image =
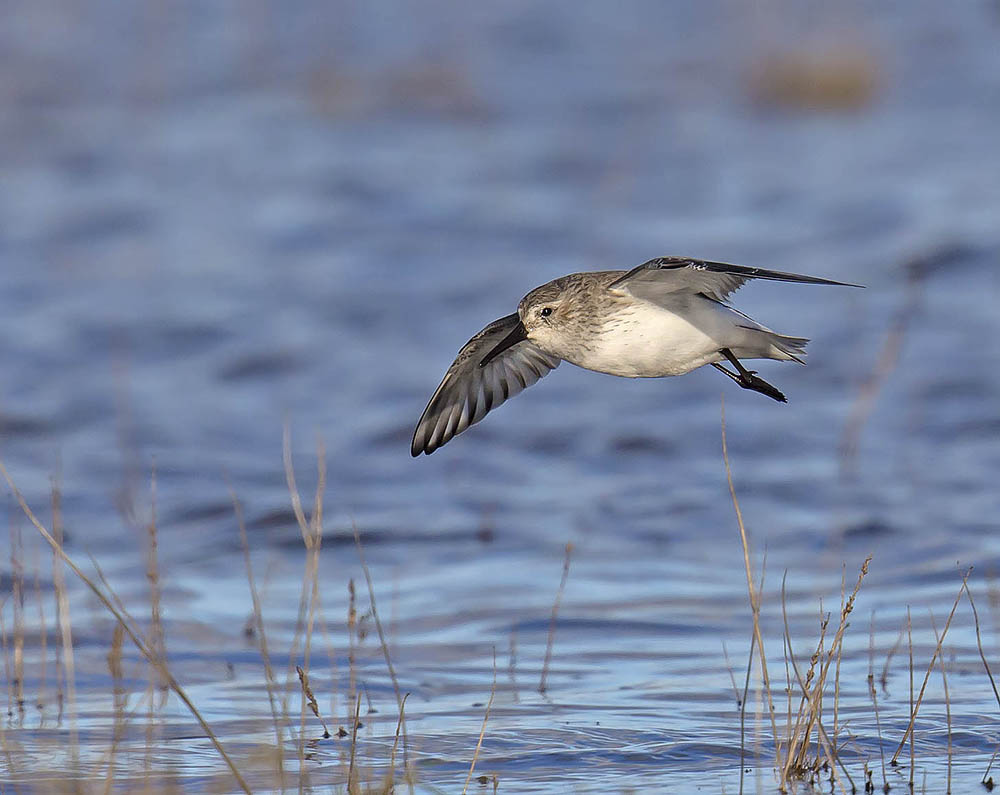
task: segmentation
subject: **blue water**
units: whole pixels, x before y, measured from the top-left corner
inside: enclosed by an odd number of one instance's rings
[[[368,601],[351,528],[361,532],[408,715],[408,742],[419,786],[456,791],[464,782],[497,666],[497,689],[476,774],[497,775],[504,792],[736,790],[740,780],[739,714],[723,646],[741,683],[752,627],[740,541],[721,456],[721,397],[737,494],[752,538],[755,572],[766,558],[764,619],[773,667],[781,669],[781,575],[787,571],[790,628],[807,659],[818,637],[820,608],[838,610],[843,570],[850,586],[866,554],[874,555],[844,647],[841,699],[857,741],[844,752],[857,782],[866,758],[876,767],[879,743],[867,691],[870,621],[879,669],[911,607],[918,683],[935,648],[929,610],[941,628],[969,565],[988,652],[995,656],[994,574],[1000,567],[1000,347],[1000,231],[1000,15],[991,3],[938,4],[752,7],[718,1],[695,4],[323,5],[114,4],[15,3],[0,24],[0,367],[0,458],[46,523],[53,478],[60,488],[68,552],[84,564],[91,553],[136,615],[148,615],[144,528],[155,505],[170,668],[193,693],[224,742],[255,747],[274,738],[256,643],[242,632],[251,608],[229,486],[243,505],[272,648],[283,672],[292,641],[305,555],[285,484],[281,435],[288,424],[298,482],[310,506],[320,439],[327,464],[320,594],[333,648],[314,636],[313,685],[333,725],[349,725],[345,615],[352,578],[363,613]],[[658,254],[688,254],[864,283],[866,291],[753,283],[735,296],[737,306],[776,330],[812,338],[808,368],[762,362],[760,372],[790,397],[786,406],[738,389],[711,369],[671,380],[629,381],[563,367],[430,457],[409,458],[409,437],[425,403],[461,344],[537,284],[575,270],[626,268]],[[1000,734],[997,703],[980,664],[968,605],[960,607],[945,643],[955,735],[955,792],[976,787]],[[761,102],[754,81],[770,57],[845,54],[868,71],[871,90],[849,109]],[[108,746],[110,619],[73,583],[81,749],[98,759]],[[397,718],[395,695],[373,632],[360,643],[356,667],[375,708],[361,738],[375,768],[389,756]],[[937,791],[947,775],[944,700],[936,671],[918,722],[916,780]],[[49,593],[49,560],[11,498],[1,571],[7,595],[21,565]],[[49,710],[8,721],[5,738],[26,750],[4,779],[31,774],[31,749],[64,744],[67,723]],[[162,743],[181,782],[194,791],[221,769],[214,750],[194,740]],[[895,654],[881,729],[891,753],[906,727],[909,662]],[[314,786],[343,783],[342,740],[320,741],[308,765]],[[567,542],[574,544],[544,695],[537,692]],[[774,788],[767,721],[752,719],[762,758],[749,764],[752,787]],[[853,413],[871,378],[878,378],[853,457],[841,454]],[[169,700],[162,730],[172,737],[200,737],[187,712]],[[46,601],[48,678],[56,672],[54,606]],[[41,660],[37,612],[30,607],[27,660]],[[11,598],[2,609],[8,632],[15,620]]]

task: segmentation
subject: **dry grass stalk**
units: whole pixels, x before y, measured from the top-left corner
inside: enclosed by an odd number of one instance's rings
[[[394,667],[392,663],[384,631],[377,608],[373,582],[370,571],[365,560],[358,529],[356,525],[352,525],[355,543],[368,589],[371,613],[375,624],[380,646],[393,687],[401,720],[403,743],[404,770],[409,770],[407,733],[405,720],[403,716],[403,699]]]
[[[908,604],[907,609],[907,635],[909,659],[909,700],[911,719],[911,723],[908,729],[910,744],[910,755],[909,778],[908,783],[910,792],[913,792],[914,784],[915,756],[915,742],[912,727],[916,712],[914,705],[914,676],[911,611]],[[896,764],[894,755],[891,764]],[[931,668],[934,662],[932,657]]]
[[[124,632],[120,624],[116,624],[113,631],[112,644],[107,656],[108,669],[113,681],[114,721],[111,745],[108,751],[107,773],[104,784],[104,794],[109,795],[113,790],[115,779],[115,767],[118,747],[124,737],[127,721],[125,710],[126,704],[126,691],[124,684],[123,656],[122,652],[124,637]]]
[[[839,758],[836,739],[832,741],[822,722],[823,699],[832,665],[835,672],[835,701],[839,696],[839,675],[843,638],[861,584],[868,571],[872,556],[866,557],[850,596],[846,597],[843,580],[839,622],[828,647],[826,641],[830,615],[821,618],[821,632],[819,641],[804,677],[800,671],[793,652],[788,624],[784,585],[782,589],[782,606],[785,624],[786,674],[788,700],[786,725],[787,735],[783,743],[779,738],[760,622],[762,584],[756,588],[751,570],[748,536],[735,490],[728,452],[724,400],[722,406],[722,449],[728,485],[740,532],[746,578],[753,622],[753,631],[744,692],[741,707],[741,755],[740,792],[744,785],[746,695],[755,651],[759,656],[762,680],[777,758],[780,790],[784,791],[798,780],[807,779],[813,783],[821,773],[824,765],[828,768],[832,784],[835,780],[846,791],[835,772],[839,767],[853,792],[855,786],[849,772]],[[793,720],[791,696],[792,672],[800,690],[799,704]],[[836,705],[834,711],[834,727],[840,729]],[[816,748],[815,756],[810,757],[810,748]]]
[[[904,266],[906,275],[906,297],[903,304],[893,317],[874,367],[860,387],[849,417],[845,425],[840,444],[841,474],[853,474],[862,432],[874,408],[879,394],[898,363],[904,341],[911,323],[919,308],[923,293],[924,280],[928,262],[934,260],[936,256],[911,260]]]
[[[982,643],[980,624],[977,610],[971,592],[966,581],[964,584],[965,593],[969,600],[970,606],[973,612],[977,645],[979,653],[999,707],[1000,705],[1000,694],[986,658]],[[994,781],[989,775],[990,770],[1000,752],[1000,747],[994,753],[983,776],[981,783],[989,790],[994,789]]]
[[[402,729],[404,723],[405,705],[409,692],[403,696],[402,707],[398,716],[393,745],[391,751],[389,764],[385,779],[383,783],[382,792],[391,794],[394,790],[395,762]]]
[[[905,632],[905,625],[901,625],[896,641],[887,653],[880,676],[880,685],[884,693],[887,691],[888,675],[892,659],[899,649],[902,643]]]
[[[292,461],[290,431],[286,424],[283,437],[283,455],[286,477],[293,510],[299,525],[307,552],[307,561],[290,664],[294,659],[299,637],[304,635],[302,672],[308,675],[310,654],[310,641],[320,607],[318,568],[318,558],[322,540],[323,495],[326,481],[325,458],[322,442],[317,445],[317,485],[311,517],[307,520],[298,490]],[[377,607],[373,580],[365,559],[358,530],[355,525],[354,530],[355,543],[368,589],[371,614],[380,642],[380,646],[393,686],[400,717],[400,730],[403,742],[404,769],[408,771],[408,750],[404,706],[405,697],[401,692],[389,650],[385,632]],[[357,769],[355,751],[356,736],[361,697],[356,685],[354,637],[358,630],[354,584],[351,580],[349,587],[348,629],[350,640],[349,644],[350,690],[355,709],[352,747],[348,775],[348,787],[356,786]],[[300,716],[300,740],[298,746],[300,770],[304,769],[305,712],[308,701],[303,699]]]
[[[793,781],[818,775],[824,761],[828,766],[832,778],[838,766],[854,790],[854,784],[849,772],[839,758],[835,733],[832,741],[822,722],[823,695],[827,686],[831,666],[836,664],[834,678],[838,678],[843,639],[859,591],[872,559],[870,554],[863,563],[851,594],[842,603],[839,621],[828,649],[823,649],[829,620],[828,615],[822,620],[820,638],[805,677],[801,675],[793,653],[787,615],[784,582],[782,588],[782,605],[787,654],[801,692],[798,710],[784,747],[778,746],[779,757],[785,757],[781,769],[780,785],[783,789]],[[816,747],[817,751],[814,757],[810,758],[810,747]],[[835,699],[839,697],[839,688],[835,680]]]
[[[350,759],[348,775],[348,791],[349,795],[353,795],[358,792],[356,759],[357,753],[357,734],[360,723],[360,712],[361,696],[360,693],[356,696],[354,713],[352,723],[350,751]]]
[[[481,749],[491,708],[495,697],[497,681],[496,656],[496,651],[494,647],[493,652],[493,679],[490,697],[486,706],[483,722],[477,743],[465,782],[462,791],[462,795],[466,795]],[[567,548],[567,568],[569,550]]]
[[[155,466],[151,472],[150,519],[147,529],[148,546],[147,551],[147,577],[149,584],[151,621],[149,633],[147,637],[151,647],[159,656],[160,665],[154,667],[158,669],[166,668],[167,658],[165,643],[166,635],[162,615],[162,589],[159,568],[158,548],[159,536],[157,520],[157,484]],[[154,677],[155,685],[161,695],[159,709],[165,705],[169,690],[165,682]]]
[[[740,708],[740,780],[739,791],[742,795],[743,791],[746,768],[745,762],[746,758],[745,737],[746,707],[750,686],[750,682],[757,639],[757,634],[752,631],[742,696],[737,698]]]
[[[19,723],[23,724],[25,713],[24,678],[24,650],[25,640],[24,605],[24,572],[22,558],[23,551],[20,530],[15,522],[11,521],[9,526],[11,578],[11,600],[13,623],[13,643],[12,647],[13,661],[13,679],[11,683],[14,691],[13,695]]]
[[[9,598],[5,595],[0,604],[0,644],[3,654],[8,707],[6,711],[8,720],[13,718],[15,701],[14,688],[14,678],[10,647],[4,614]]]
[[[724,397],[721,404],[721,427],[723,456],[730,495],[733,503],[741,538],[749,598],[752,614],[754,636],[759,654],[759,658],[764,688],[767,698],[767,705],[775,746],[778,747],[778,733],[771,692],[771,688],[762,636],[759,623],[760,613],[760,597],[753,580],[751,569],[748,537],[734,486],[728,452]],[[751,646],[751,659],[754,652]]]
[[[884,748],[881,729],[876,690],[874,682],[874,615],[873,611],[870,625],[869,648],[869,671],[868,678],[869,694],[871,699],[875,718],[879,748],[883,786],[883,793],[889,793],[889,786],[886,774]]]
[[[346,625],[348,632],[348,667],[349,683],[348,694],[349,698],[348,705],[353,704],[358,693],[357,686],[357,657],[356,646],[357,624],[357,599],[354,579],[349,579],[348,584],[348,601]],[[349,723],[350,713],[344,717]]]
[[[780,779],[783,788],[786,781],[803,778],[814,772],[814,766],[805,761],[809,752],[813,726],[819,723],[820,700],[816,695],[817,690],[821,694],[825,683],[820,679],[819,686],[811,691],[810,687],[816,674],[816,667],[822,655],[822,647],[829,619],[829,615],[821,621],[821,632],[818,646],[810,658],[810,664],[805,677],[801,675],[793,652],[787,617],[786,601],[783,582],[782,601],[786,640],[787,658],[790,662],[801,693],[794,720],[788,733],[783,751],[781,745],[776,746],[779,759],[784,756]]]
[[[156,519],[156,476],[154,467],[151,476],[151,517],[147,529],[147,537],[148,541],[146,575],[149,585],[150,623],[149,631],[145,638],[149,648],[155,659],[150,660],[148,691],[148,708],[146,726],[146,738],[144,760],[144,773],[147,791],[150,787],[153,771],[153,750],[155,746],[155,736],[158,726],[157,711],[165,705],[168,692],[162,673],[166,668],[165,634],[162,623],[160,578],[158,564],[158,539]],[[161,695],[157,701],[157,693]]]
[[[137,623],[107,578],[100,564],[92,554],[88,552],[88,559],[93,567],[99,581],[104,588],[104,592],[120,614],[126,618],[134,627]]]
[[[512,698],[514,703],[519,703],[519,691],[516,676],[517,654],[517,638],[516,625],[512,625],[510,635],[509,648],[508,674],[511,684],[511,690]]]
[[[311,652],[311,640],[319,597],[319,580],[318,576],[319,556],[322,540],[322,503],[326,477],[325,458],[322,442],[318,442],[317,457],[317,483],[312,516],[307,521],[296,482],[292,459],[290,429],[286,423],[283,434],[283,458],[287,484],[294,514],[301,532],[306,552],[306,562],[301,591],[295,633],[289,656],[288,673],[289,681],[295,667],[298,645],[301,639],[303,646],[303,668],[308,672]],[[303,783],[302,777],[305,770],[305,742],[306,702],[302,701],[300,709],[299,728],[297,748],[300,777],[300,790]],[[287,689],[283,708],[287,713]]]
[[[230,483],[230,494],[238,527],[249,589],[251,597],[256,640],[259,648],[264,666],[266,687],[275,734],[276,748],[281,749],[284,744],[284,721],[287,715],[283,716],[279,713],[275,692],[276,680],[268,646],[262,611],[261,601],[253,570],[245,521],[242,507]],[[283,753],[277,753],[277,768],[278,780],[283,788],[285,776]]]
[[[42,594],[40,575],[40,567],[36,558],[34,565],[34,592],[38,615],[38,620],[40,629],[39,640],[39,690],[36,700],[36,706],[42,719],[47,702],[46,695],[48,652],[47,645],[48,629]]]
[[[785,689],[786,701],[785,728],[791,726],[793,722],[792,704],[795,688],[793,684],[792,669],[795,664],[794,654],[787,616],[786,586],[787,572],[782,577],[781,598],[784,627],[782,638],[783,642],[784,661],[786,685]],[[796,679],[799,673],[796,671]]]
[[[727,646],[724,640],[722,642],[722,648],[724,656],[724,660],[728,673],[729,673],[736,701],[738,708],[742,703],[742,698],[735,678],[735,674],[728,653]]]
[[[147,563],[146,576],[149,583],[150,617],[150,628],[147,639],[151,649],[158,655],[161,666],[165,665],[166,658],[165,643],[165,633],[162,620],[161,598],[162,594],[158,564],[158,533],[156,507],[156,473],[154,468],[151,474],[151,516],[147,531],[148,546],[147,551]],[[158,682],[159,689],[163,690]]]
[[[61,541],[61,521],[58,517],[58,511],[54,511],[53,526],[55,535],[46,528],[36,516],[15,484],[4,464],[0,460],[0,472],[24,515],[52,549],[54,557],[54,582],[59,608],[60,624],[63,640],[63,652],[71,719],[71,755],[74,765],[78,763],[79,756],[78,737],[75,726],[75,691],[73,682],[72,639],[70,631],[68,601],[62,569],[62,564],[69,568],[92,592],[106,611],[110,613],[121,626],[131,642],[151,665],[162,668],[158,671],[166,683],[190,712],[227,766],[242,791],[250,793],[248,785],[221,743],[183,688],[162,662],[141,632],[116,606],[112,597],[105,593],[92,578],[88,577],[64,550]]]
[[[834,752],[836,756],[840,728],[839,719],[840,681],[841,662],[843,649],[843,645],[841,643],[837,649],[836,660],[836,665],[834,673],[833,710],[833,722],[832,733],[834,740]],[[842,616],[846,605],[846,565],[842,565],[841,590],[841,600],[840,605]]]
[[[330,733],[327,726],[320,713],[317,701],[310,686],[308,675],[301,666],[296,666],[296,670],[305,700],[309,708],[323,727],[324,731],[323,738],[330,738]]]
[[[63,567],[64,562],[82,579],[87,582],[86,578],[66,556],[63,550],[63,529],[61,505],[61,492],[53,482],[51,503],[52,511],[52,534],[48,533],[34,515],[14,485],[1,460],[0,469],[23,512],[50,545],[53,551],[53,585],[55,594],[57,622],[60,630],[62,667],[65,686],[65,696],[69,709],[69,740],[71,767],[75,772],[79,765],[79,737],[77,727],[77,712],[75,682],[75,666],[69,601]],[[95,587],[88,582],[95,591]]]
[[[946,795],[950,795],[951,791],[953,739],[952,734],[952,725],[950,705],[950,700],[944,654],[938,661],[938,667],[941,673],[945,704],[946,714],[947,736],[947,772]],[[940,637],[934,616],[932,611],[930,615],[932,626],[936,638],[940,643]]]
[[[552,656],[558,613],[569,572],[571,555],[573,550],[572,542],[567,542],[565,549],[565,554],[561,578],[552,608],[545,655],[539,684],[538,692],[544,694],[547,689],[547,678]]]
[[[963,582],[965,592],[973,612],[977,645],[978,650],[999,707],[1000,707],[1000,693],[998,689],[984,652],[982,642],[980,624],[977,610],[971,592],[967,584],[967,580],[968,574]]]
[[[926,687],[935,663],[940,653],[942,644],[946,636],[963,592],[967,590],[967,582],[972,570],[971,567],[963,576],[963,581],[938,641],[922,683],[916,702],[912,705],[910,719],[906,730],[897,748],[890,761],[891,765],[896,766],[899,755],[912,733],[917,714],[921,705]],[[908,633],[910,633],[909,612],[908,608]]]
[[[0,601],[0,645],[3,655],[8,694],[8,702],[7,717],[10,718],[13,714],[11,705],[13,696],[11,686],[10,663],[9,651],[4,613],[8,599],[6,595]],[[15,779],[16,775],[15,756],[8,742],[6,730],[7,721],[0,719],[0,740],[7,768],[7,774],[10,779]]]

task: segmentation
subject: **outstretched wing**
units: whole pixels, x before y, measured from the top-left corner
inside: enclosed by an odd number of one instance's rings
[[[544,352],[529,341],[522,341],[508,348],[482,366],[482,359],[519,324],[519,316],[515,313],[493,322],[477,334],[462,348],[426,407],[417,425],[411,444],[411,454],[415,457],[422,453],[430,454],[470,426],[484,418],[488,412],[536,382],[559,364],[561,360]]]
[[[653,301],[669,293],[700,293],[718,301],[723,301],[750,279],[761,279],[799,283],[856,287],[860,286],[815,277],[681,257],[664,257],[651,260],[629,271],[610,285],[608,289],[619,289],[638,297]]]

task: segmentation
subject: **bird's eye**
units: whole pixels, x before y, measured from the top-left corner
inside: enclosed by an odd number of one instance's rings
[[[547,317],[551,315],[553,311],[551,307],[543,307],[540,311],[540,316]]]

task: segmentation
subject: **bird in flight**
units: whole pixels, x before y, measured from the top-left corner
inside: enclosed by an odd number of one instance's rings
[[[546,375],[564,360],[585,369],[625,377],[675,377],[709,364],[741,386],[782,402],[788,402],[779,390],[742,365],[741,359],[770,359],[803,363],[806,338],[782,335],[763,326],[726,303],[729,295],[751,279],[825,285],[858,286],[821,278],[681,257],[660,257],[631,269],[569,274],[534,289],[520,301],[517,312],[490,323],[463,346],[428,403],[416,427],[411,446],[411,455],[430,454],[481,419],[490,411]]]

